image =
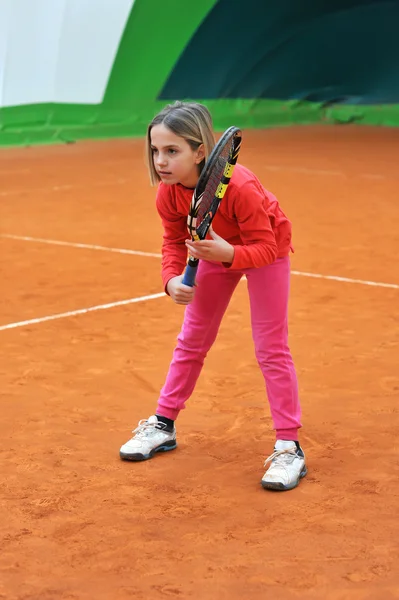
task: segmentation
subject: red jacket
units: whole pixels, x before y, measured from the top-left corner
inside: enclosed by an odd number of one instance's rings
[[[235,168],[229,185],[211,226],[215,232],[235,247],[234,259],[229,268],[233,269],[258,268],[271,263],[277,258],[287,256],[291,249],[291,223],[281,209],[275,196],[265,189],[253,173],[239,163]],[[187,259],[187,249],[184,242],[190,237],[187,228],[187,217],[193,191],[179,184],[167,185],[160,182],[157,192],[156,204],[164,229],[162,249],[162,278],[164,287],[172,277],[180,275],[184,270]]]

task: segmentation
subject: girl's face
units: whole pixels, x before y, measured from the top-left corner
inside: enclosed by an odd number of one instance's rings
[[[169,128],[162,124],[153,126],[150,133],[151,139],[151,144],[154,166],[162,182],[169,185],[179,183],[189,188],[195,188],[197,182],[199,177],[198,172],[198,166],[204,158],[204,148],[201,143],[197,150],[193,150],[187,141],[183,138],[173,133]]]

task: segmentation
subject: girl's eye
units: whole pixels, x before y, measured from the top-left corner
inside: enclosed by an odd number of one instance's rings
[[[173,155],[176,154],[177,151],[176,150],[171,148],[170,150],[169,148],[169,154]]]
[[[158,151],[157,150],[156,148],[151,148],[152,153],[154,154]]]

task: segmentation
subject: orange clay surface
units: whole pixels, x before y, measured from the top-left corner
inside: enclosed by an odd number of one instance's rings
[[[260,488],[264,460],[272,452],[274,436],[262,378],[254,358],[245,281],[236,291],[195,392],[178,421],[178,449],[140,464],[119,461],[119,448],[140,419],[152,415],[184,314],[168,297],[140,298],[162,292],[159,257],[113,252],[109,247],[159,254],[162,233],[143,161],[142,139],[0,150],[0,354],[1,421],[0,426],[0,598],[8,600],[112,600],[174,598],[185,600],[260,600],[269,599],[366,600],[399,598],[398,540],[399,536],[398,454],[399,346],[399,129],[329,126],[244,132],[241,162],[254,170],[293,221],[295,247],[290,308],[290,343],[298,373],[303,412],[302,440],[310,473],[292,492],[274,493]],[[105,304],[110,307],[44,321],[39,319]],[[349,277],[349,282],[318,276]],[[137,303],[114,304],[129,299],[140,299]],[[370,286],[363,281],[391,284]]]

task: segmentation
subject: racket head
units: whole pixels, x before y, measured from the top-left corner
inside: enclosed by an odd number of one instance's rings
[[[207,233],[221,201],[226,191],[232,175],[237,160],[241,145],[242,133],[239,128],[232,126],[225,131],[214,147],[201,173],[192,197],[187,223],[189,232],[193,240],[205,239]]]

